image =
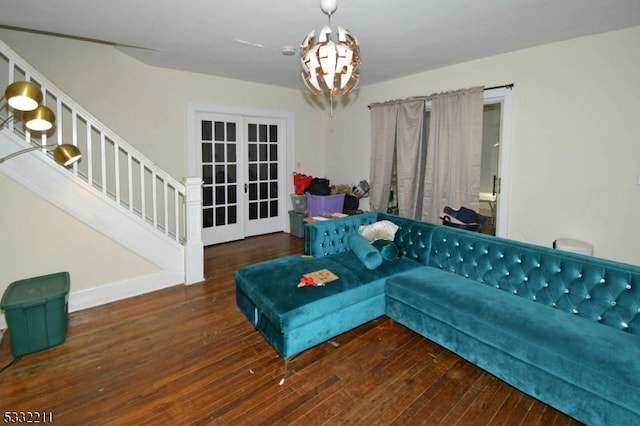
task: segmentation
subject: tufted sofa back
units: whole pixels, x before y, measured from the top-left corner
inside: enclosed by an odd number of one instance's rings
[[[518,296],[635,334],[640,336],[640,267],[590,257],[443,226],[437,226],[432,233],[429,265],[447,271],[472,279],[480,283],[506,291]]]
[[[377,220],[389,220],[400,226],[396,233],[394,242],[399,250],[399,255],[410,258],[424,265],[428,265],[430,253],[431,233],[438,225],[406,218],[394,215],[380,213]]]
[[[357,234],[359,226],[370,224],[378,220],[378,213],[371,212],[333,220],[322,221],[311,224],[305,225],[305,253],[317,257],[324,256],[344,252],[349,250],[348,237],[353,234]]]
[[[635,334],[640,336],[640,267],[572,253],[439,225],[432,224],[388,214],[372,212],[331,221],[325,221],[305,227],[305,252],[315,257],[349,251],[348,236],[358,232],[359,226],[373,223],[379,220],[390,220],[400,226],[394,240],[401,256],[408,257],[422,264],[434,267],[472,279],[482,284],[506,291],[518,296]]]
[[[348,243],[348,237],[353,234],[357,234],[360,226],[368,225],[381,220],[389,220],[400,226],[395,237],[395,243],[399,250],[399,254],[417,261],[425,265],[428,263],[430,234],[432,230],[436,225],[406,218],[395,215],[375,212],[371,212],[334,220],[330,220],[313,223],[305,226],[305,253],[315,257],[329,255],[350,250]]]

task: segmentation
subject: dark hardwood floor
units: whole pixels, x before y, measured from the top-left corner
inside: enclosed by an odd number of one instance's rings
[[[575,421],[520,392],[446,350],[385,317],[362,326],[292,358],[285,373],[284,362],[236,308],[233,274],[238,266],[302,251],[302,240],[283,234],[274,234],[206,248],[205,253],[205,283],[189,286],[180,286],[70,314],[68,338],[61,346],[19,357],[12,362],[8,338],[0,349],[0,390],[1,411],[51,411],[54,423],[62,425],[121,424],[178,424],[193,425],[216,424],[338,424],[551,425],[577,425]]]

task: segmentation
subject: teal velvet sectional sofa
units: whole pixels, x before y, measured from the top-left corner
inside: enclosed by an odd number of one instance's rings
[[[336,220],[305,225],[305,256],[290,256],[248,266],[236,271],[236,298],[238,307],[285,360],[366,322],[384,315],[450,350],[524,392],[588,425],[640,425],[640,267],[571,253],[386,214],[372,212]],[[361,225],[368,225],[386,219],[399,226],[393,240],[399,257],[383,261],[370,270],[352,244]],[[327,268],[340,278],[322,287],[297,287],[298,280],[303,274]]]

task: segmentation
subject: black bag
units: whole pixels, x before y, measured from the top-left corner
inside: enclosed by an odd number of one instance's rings
[[[312,182],[306,190],[308,192],[313,195],[330,195],[331,192],[329,180],[324,178],[313,178]]]
[[[358,210],[359,206],[359,199],[352,195],[348,194],[345,195],[344,204],[344,210],[347,211],[351,211]]]

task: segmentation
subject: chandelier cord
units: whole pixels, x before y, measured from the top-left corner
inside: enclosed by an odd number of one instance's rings
[[[330,117],[333,117],[333,90],[330,90],[329,94],[330,106]],[[328,18],[328,26],[330,29],[330,36],[332,40],[333,38],[333,30],[331,27],[331,19],[332,13],[328,13],[330,14],[327,14]]]

